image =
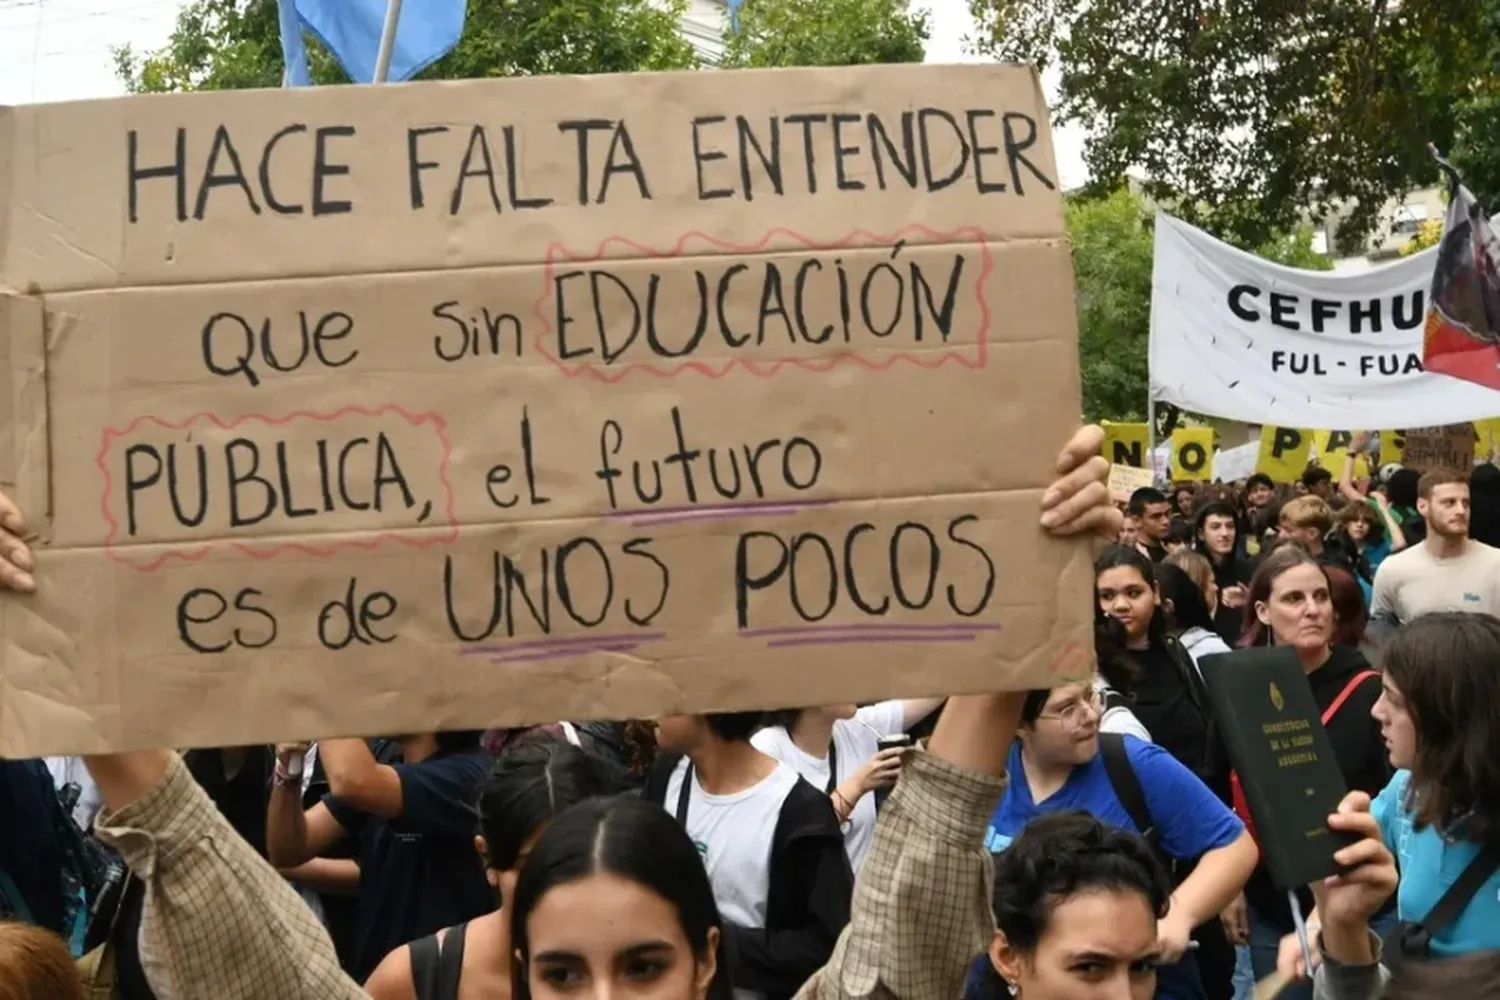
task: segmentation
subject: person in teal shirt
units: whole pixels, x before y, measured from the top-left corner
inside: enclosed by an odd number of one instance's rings
[[[1420,922],[1479,853],[1483,843],[1500,837],[1500,717],[1500,619],[1488,614],[1447,612],[1425,615],[1402,627],[1384,651],[1383,691],[1373,710],[1397,773],[1371,806],[1386,845],[1395,856],[1401,876],[1397,897],[1399,918],[1404,922]],[[1432,938],[1429,951],[1438,958],[1500,947],[1500,872],[1483,884],[1456,921]]]

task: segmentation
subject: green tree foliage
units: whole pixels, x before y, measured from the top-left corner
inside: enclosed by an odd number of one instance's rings
[[[1500,0],[1481,0],[1482,39],[1488,50],[1472,69],[1473,77],[1469,88],[1457,95],[1455,111],[1458,125],[1450,158],[1464,174],[1465,182],[1492,214],[1500,214]]]
[[[746,0],[740,11],[738,30],[725,30],[726,48],[720,65],[728,67],[839,66],[923,62],[929,29],[926,12],[912,12],[906,0]]]
[[[1426,143],[1449,149],[1458,140],[1465,165],[1498,159],[1496,21],[1500,0],[1316,0],[1194,0],[969,0],[981,27],[976,46],[997,57],[1053,66],[1061,73],[1057,117],[1080,125],[1090,134],[1085,157],[1097,187],[1110,191],[1132,167],[1146,173],[1146,195],[1188,220],[1243,246],[1259,246],[1277,231],[1290,231],[1303,208],[1352,207],[1339,238],[1352,242],[1370,231],[1386,197],[1438,181]],[[1491,116],[1488,129],[1474,125],[1485,113]],[[1475,190],[1491,199],[1500,188]]]
[[[1428,220],[1422,222],[1417,232],[1401,248],[1399,253],[1403,256],[1410,256],[1436,245],[1440,242],[1443,230],[1443,220]]]
[[[699,64],[695,52],[676,30],[688,0],[469,0],[465,31],[457,48],[423,72],[421,79],[456,79],[544,74],[582,74],[692,68]],[[127,47],[115,51],[117,72],[131,92],[150,92],[280,86],[283,72],[276,0],[192,0],[181,11],[170,39],[162,49],[140,56]],[[348,82],[345,73],[312,36],[307,37],[310,75],[319,84]]]
[[[1073,247],[1084,413],[1091,420],[1141,421],[1145,418],[1148,377],[1148,343],[1154,245],[1153,210],[1145,200],[1123,187],[1104,197],[1069,196],[1065,203],[1065,222]],[[1313,270],[1331,270],[1332,260],[1313,251],[1311,229],[1304,226],[1282,234],[1274,234],[1252,252],[1290,266]]]
[[[1152,216],[1150,210],[1129,190],[1122,188],[1107,197],[1094,199],[1069,198],[1065,205],[1065,221],[1073,246],[1084,413],[1088,419],[1144,420],[1148,379],[1147,352],[1153,254]]]

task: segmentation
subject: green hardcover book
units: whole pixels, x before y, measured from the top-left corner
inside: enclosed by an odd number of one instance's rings
[[[1341,871],[1332,854],[1353,841],[1328,829],[1327,816],[1335,812],[1347,789],[1305,673],[1293,649],[1282,647],[1260,647],[1204,657],[1200,664],[1218,726],[1237,773],[1254,824],[1262,858],[1277,889],[1289,889],[1314,883]]]

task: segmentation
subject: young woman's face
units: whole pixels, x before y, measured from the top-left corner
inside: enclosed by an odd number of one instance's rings
[[[1136,892],[1096,890],[1077,893],[1056,904],[1048,927],[1031,956],[1021,956],[1007,949],[1002,933],[997,935],[990,959],[1001,976],[1018,988],[1018,995],[1027,1000],[1150,1000],[1156,989],[1156,974],[1153,960],[1158,923],[1145,898]]]
[[[599,1000],[703,1000],[714,974],[718,931],[711,928],[708,955],[694,955],[672,904],[646,887],[611,874],[596,874],[548,889],[529,914],[526,924],[531,956],[524,969],[532,996],[538,1000],[595,998]]]
[[[1098,751],[1097,735],[1101,712],[1100,700],[1091,683],[1064,686],[1053,690],[1035,722],[1023,733],[1024,743],[1032,757],[1056,766],[1080,766],[1091,761]]]
[[[1327,579],[1320,568],[1311,564],[1300,564],[1284,572],[1273,582],[1268,600],[1256,603],[1256,613],[1261,623],[1269,627],[1278,645],[1288,645],[1307,650],[1327,647],[1331,638],[1334,617]]]
[[[1176,498],[1177,502],[1176,504],[1179,514],[1184,517],[1191,517],[1195,498],[1195,494],[1190,491],[1184,490],[1178,493]]]
[[[1387,749],[1392,767],[1399,769],[1408,769],[1413,766],[1417,745],[1417,736],[1414,722],[1408,710],[1405,697],[1388,675],[1383,680],[1382,693],[1371,713],[1380,724],[1382,737]]]
[[[1096,585],[1099,607],[1101,612],[1120,621],[1130,639],[1145,638],[1160,599],[1155,588],[1148,584],[1137,568],[1130,566],[1117,566],[1105,570],[1097,576]]]
[[[1357,543],[1361,543],[1369,536],[1370,526],[1368,522],[1362,519],[1356,519],[1346,523],[1346,530],[1348,535],[1351,540]]]

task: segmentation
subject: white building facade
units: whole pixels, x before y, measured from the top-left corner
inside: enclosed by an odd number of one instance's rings
[[[679,29],[684,38],[692,44],[707,67],[717,65],[723,52],[723,36],[727,18],[727,6],[725,0],[690,0],[689,7],[683,18]]]

